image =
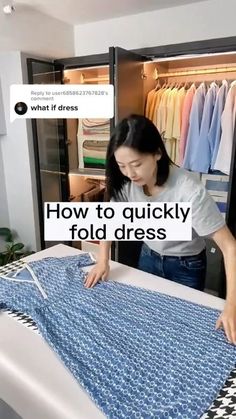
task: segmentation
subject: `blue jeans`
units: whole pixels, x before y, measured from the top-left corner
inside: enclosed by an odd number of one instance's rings
[[[206,250],[204,249],[200,254],[191,256],[167,256],[161,255],[150,248],[144,243],[142,246],[138,264],[138,269],[173,281],[202,291],[204,288],[206,272]]]

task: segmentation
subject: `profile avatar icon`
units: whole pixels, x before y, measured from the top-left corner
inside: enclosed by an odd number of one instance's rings
[[[27,112],[28,108],[26,104],[27,103],[22,102],[18,102],[18,104],[17,102],[14,108],[15,112],[19,115],[23,115]]]

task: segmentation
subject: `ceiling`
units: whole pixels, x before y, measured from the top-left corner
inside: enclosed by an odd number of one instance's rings
[[[25,10],[37,11],[73,25],[96,21],[145,12],[188,4],[207,0],[127,0],[49,0],[4,0],[4,3],[14,3],[17,13],[17,9],[22,12]]]

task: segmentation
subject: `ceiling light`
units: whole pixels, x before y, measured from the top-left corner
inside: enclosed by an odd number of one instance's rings
[[[13,13],[15,10],[14,6],[9,4],[5,4],[7,5],[3,6],[3,10],[4,14],[8,15]]]

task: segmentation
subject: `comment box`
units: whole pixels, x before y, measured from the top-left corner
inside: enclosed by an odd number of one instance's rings
[[[10,86],[10,119],[12,123],[15,119],[38,118],[109,118],[113,118],[114,114],[114,86],[110,84],[102,85],[48,85],[19,84]]]

